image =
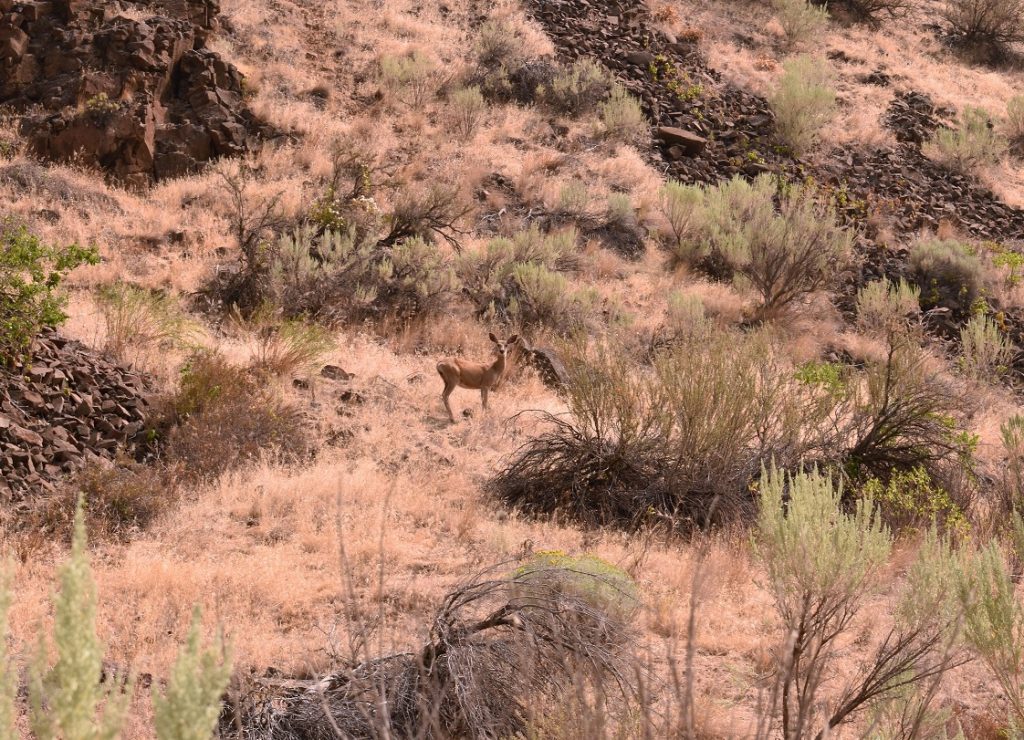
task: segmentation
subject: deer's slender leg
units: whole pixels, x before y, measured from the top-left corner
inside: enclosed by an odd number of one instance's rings
[[[487,387],[482,387],[481,389],[482,407],[485,412],[487,410],[488,392],[489,392]]]

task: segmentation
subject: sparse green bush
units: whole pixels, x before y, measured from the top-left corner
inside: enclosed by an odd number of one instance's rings
[[[627,143],[635,143],[641,140],[648,134],[649,124],[638,100],[627,92],[621,85],[615,84],[607,100],[599,104],[599,113],[605,135],[613,139]]]
[[[557,210],[561,215],[576,219],[587,219],[590,215],[591,196],[586,183],[578,179],[573,179],[564,183],[559,191]]]
[[[131,355],[136,361],[141,353],[166,344],[175,345],[188,341],[196,332],[197,328],[171,296],[165,293],[145,290],[122,282],[117,282],[99,289],[97,299],[105,330],[105,350],[121,360],[127,361]]]
[[[777,17],[784,31],[788,48],[820,36],[828,24],[828,11],[823,7],[818,7],[807,0],[773,0],[773,6]]]
[[[899,330],[920,317],[920,289],[911,285],[901,278],[898,282],[892,283],[884,279],[871,282],[859,290],[857,296],[857,318],[861,327],[869,331],[888,333]]]
[[[1007,112],[1005,124],[1006,137],[1014,146],[1019,151],[1024,145],[1024,95],[1014,95],[1007,103]]]
[[[847,630],[866,596],[872,590],[876,575],[887,560],[892,542],[872,501],[861,499],[849,513],[841,508],[842,488],[816,471],[787,476],[774,468],[761,476],[760,501],[755,552],[767,570],[768,584],[789,637],[780,669],[782,728],[785,737],[813,735],[816,692],[836,654],[835,640]]]
[[[833,117],[835,106],[835,92],[831,85],[827,63],[806,56],[797,56],[783,63],[784,73],[777,88],[769,98],[775,117],[776,130],[781,141],[797,155],[802,155],[812,148],[818,138],[820,130]]]
[[[329,332],[320,326],[297,320],[283,320],[276,316],[272,308],[266,307],[255,314],[245,325],[256,332],[256,343],[249,366],[260,373],[276,376],[286,376],[311,370],[334,346],[334,341]]]
[[[963,42],[982,54],[987,61],[995,61],[1004,54],[1006,45],[1024,40],[1024,0],[947,0],[942,15]]]
[[[718,254],[760,294],[762,314],[767,316],[828,283],[847,256],[851,243],[851,234],[837,225],[831,204],[820,202],[811,186],[785,186],[780,195],[777,181],[768,175],[760,175],[751,184],[739,177],[715,186],[685,186],[671,182],[663,191],[663,206],[672,226],[676,258],[691,260],[707,251]],[[775,204],[777,195],[780,203],[777,211]]]
[[[697,338],[705,336],[711,331],[711,325],[706,315],[704,303],[698,296],[674,291],[667,298],[667,308],[668,328],[677,336],[689,338]]]
[[[996,378],[1006,373],[1012,354],[1012,345],[993,320],[983,315],[974,315],[960,330],[961,344],[961,355],[959,359],[961,367],[968,376],[980,380]]]
[[[201,611],[196,607],[186,643],[180,650],[163,694],[153,685],[153,712],[155,728],[158,740],[209,740],[214,735],[221,710],[221,699],[230,679],[230,662],[219,634],[209,650],[202,650],[200,643]]]
[[[484,118],[487,111],[487,104],[478,86],[456,89],[449,97],[449,104],[455,129],[464,140],[472,139]]]
[[[1024,610],[1015,593],[1015,585],[1009,574],[1004,556],[996,542],[991,542],[974,557],[962,564],[958,571],[958,592],[965,611],[964,633],[968,643],[989,669],[1002,689],[1012,711],[1014,725],[1021,726],[1024,722]]]
[[[979,259],[967,245],[951,240],[926,239],[917,242],[911,250],[909,256],[910,276],[921,291],[921,308],[925,310],[938,307],[951,309],[955,317],[962,318],[969,315],[983,288],[982,266]]]
[[[983,108],[969,107],[963,108],[957,129],[939,128],[933,137],[923,148],[923,152],[930,158],[948,168],[967,175],[979,167],[996,164],[1007,150],[1007,142],[993,127],[989,114]]]
[[[94,249],[83,249],[77,246],[54,247],[43,244],[23,226],[18,226],[8,219],[0,219],[0,358],[0,362],[9,363],[26,353],[32,341],[42,328],[61,324],[67,317],[63,310],[66,300],[60,291],[60,284],[68,273],[80,264],[96,264],[100,258]]]
[[[558,112],[572,116],[580,116],[595,110],[599,103],[607,97],[613,86],[612,77],[601,64],[587,57],[583,57],[574,62],[571,66],[562,70],[552,79],[549,87],[543,91],[543,98],[547,104]]]
[[[591,555],[572,556],[560,551],[544,551],[534,554],[526,564],[516,569],[512,575],[514,593],[520,585],[526,585],[539,581],[567,596],[583,599],[595,608],[621,619],[627,620],[635,614],[640,604],[639,591],[635,582],[625,571],[598,557]]]
[[[481,25],[476,34],[475,50],[477,64],[484,68],[512,70],[517,68],[525,62],[524,42],[518,29],[505,18],[493,18]]]
[[[565,277],[541,264],[527,262],[517,264],[512,267],[512,279],[516,288],[509,311],[514,321],[521,326],[532,326],[540,324],[550,326],[571,326],[577,322],[579,313]]]
[[[60,590],[56,598],[53,639],[57,655],[56,663],[48,668],[47,644],[41,635],[38,655],[30,673],[29,690],[31,727],[37,738],[44,740],[60,737],[69,740],[98,740],[118,737],[131,700],[131,682],[124,675],[103,681],[103,649],[96,635],[96,591],[87,554],[84,515],[80,506],[75,516],[74,532],[70,557],[59,570]]]
[[[1007,459],[1005,476],[1006,494],[1005,509],[1011,511],[1024,510],[1024,416],[1015,414],[1006,420],[1001,426],[1001,439]]]
[[[605,219],[607,223],[624,228],[633,228],[636,224],[636,216],[632,200],[628,194],[622,193],[612,193],[608,196],[607,205],[605,211]]]
[[[380,70],[382,82],[389,93],[411,106],[417,107],[423,105],[433,91],[436,65],[433,59],[421,51],[416,50],[401,56],[383,56],[380,61]]]

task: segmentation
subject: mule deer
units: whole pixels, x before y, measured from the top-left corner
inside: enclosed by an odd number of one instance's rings
[[[493,333],[489,333],[489,338],[495,345],[496,359],[490,364],[466,361],[461,359],[445,360],[438,363],[437,369],[444,382],[444,389],[442,393],[442,400],[452,422],[456,421],[448,398],[456,387],[481,391],[482,408],[486,411],[489,391],[496,388],[503,380],[506,373],[509,348],[520,340],[516,334],[503,341],[498,339]]]

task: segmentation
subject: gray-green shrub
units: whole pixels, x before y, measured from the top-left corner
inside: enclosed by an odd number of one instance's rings
[[[909,252],[909,276],[920,289],[921,308],[926,310],[938,307],[950,309],[956,317],[967,317],[983,290],[983,267],[971,246],[955,240],[924,239],[917,242]]]
[[[625,90],[621,85],[615,84],[608,98],[599,105],[599,114],[604,134],[612,139],[626,143],[635,143],[641,140],[647,135],[649,128],[649,122],[644,114],[639,101]]]
[[[959,359],[961,367],[968,376],[978,380],[993,379],[1006,373],[1008,364],[1012,356],[1012,344],[1002,333],[995,321],[984,315],[975,315],[970,318],[960,331],[961,343],[961,355]]]
[[[956,128],[939,128],[923,148],[924,153],[930,158],[948,168],[961,173],[968,174],[983,166],[996,164],[1008,149],[1006,139],[993,127],[989,113],[981,108],[968,106],[963,109]]]
[[[807,0],[773,0],[773,8],[786,36],[786,43],[788,47],[811,40],[822,33],[828,24],[828,11],[823,7],[818,7]]]
[[[452,119],[456,130],[465,141],[471,139],[479,127],[487,112],[487,105],[478,85],[454,90],[449,97],[449,103]]]
[[[881,279],[869,283],[859,290],[857,296],[857,320],[861,327],[869,331],[888,333],[899,330],[918,318],[920,313],[920,289],[911,285],[901,277],[896,283]]]
[[[663,207],[672,227],[676,260],[692,260],[710,251],[720,256],[760,294],[762,315],[767,315],[828,284],[847,257],[852,241],[850,233],[837,225],[832,205],[818,198],[810,186],[785,186],[780,190],[777,181],[769,175],[759,175],[752,184],[738,177],[715,186],[689,186],[670,182],[663,191]],[[778,195],[779,207],[774,204]]]
[[[780,140],[797,155],[802,155],[812,148],[819,136],[821,128],[833,118],[835,107],[835,92],[831,84],[831,76],[827,63],[808,56],[797,56],[783,63],[784,72],[777,88],[768,98],[775,115],[776,130]]]
[[[382,83],[389,93],[411,106],[421,106],[433,91],[436,71],[436,63],[431,57],[418,49],[407,54],[395,56],[387,54],[380,59],[380,72]]]
[[[572,116],[580,116],[596,109],[599,103],[607,97],[613,86],[613,79],[607,70],[599,63],[587,57],[582,57],[560,72],[552,79],[548,88],[544,90],[542,96],[546,103],[558,112]]]

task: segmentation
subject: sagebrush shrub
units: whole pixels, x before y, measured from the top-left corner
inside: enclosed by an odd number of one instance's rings
[[[1006,373],[1013,353],[1012,344],[1002,333],[995,321],[984,315],[975,315],[970,318],[960,331],[961,343],[960,366],[968,376],[978,380],[993,379]]]
[[[526,59],[524,42],[518,29],[506,19],[494,17],[481,25],[476,34],[475,49],[477,65],[489,69],[504,69],[508,71],[518,68]]]
[[[824,0],[813,0],[815,5],[826,6],[831,10],[837,7],[844,9],[856,19],[877,26],[881,16],[885,15],[891,19],[902,18],[914,7],[913,0],[832,0],[828,2]]]
[[[249,366],[260,373],[277,376],[285,376],[311,370],[334,346],[334,340],[327,330],[317,325],[297,320],[281,320],[270,307],[265,307],[243,324],[256,333],[256,340]]]
[[[934,523],[944,530],[963,534],[967,533],[968,525],[964,512],[944,487],[933,479],[924,466],[920,465],[909,470],[895,470],[885,482],[877,478],[871,478],[862,486],[861,494],[875,502],[878,506],[886,523],[895,531],[921,528],[926,529]]]
[[[19,684],[18,674],[11,662],[8,650],[8,642],[9,612],[12,601],[10,563],[3,563],[0,567],[0,740],[16,740],[15,723],[17,716],[16,700]]]
[[[559,190],[557,208],[559,213],[565,216],[577,219],[585,219],[591,215],[590,211],[591,197],[589,189],[584,181],[577,179],[572,179],[563,184]]]
[[[979,167],[997,163],[1007,149],[1007,144],[1004,138],[995,130],[988,112],[981,108],[965,107],[962,112],[956,129],[941,128],[937,130],[932,138],[923,149],[926,155],[937,162],[957,172],[970,173]]]
[[[920,310],[920,289],[911,285],[902,278],[894,283],[884,279],[873,281],[859,290],[857,296],[857,319],[862,328],[871,331],[886,333],[897,331],[919,318]]]
[[[768,98],[775,116],[776,131],[781,141],[797,155],[805,154],[815,143],[823,126],[832,119],[835,108],[835,92],[831,85],[831,75],[827,64],[808,56],[797,56],[783,63],[784,72],[777,88]]]
[[[793,46],[810,40],[820,35],[827,25],[828,21],[828,13],[825,8],[819,7],[807,0],[773,0],[773,8],[786,36],[787,46]]]
[[[910,276],[920,290],[921,308],[925,310],[938,307],[950,309],[957,317],[967,316],[982,293],[983,285],[983,269],[980,261],[970,246],[956,240],[922,239],[914,245],[909,254]]]
[[[721,257],[758,292],[761,298],[761,312],[767,315],[826,285],[845,260],[851,245],[851,234],[837,225],[832,205],[817,198],[817,193],[810,186],[787,186],[780,193],[777,181],[769,175],[760,175],[751,184],[739,177],[715,186],[686,186],[671,182],[663,191],[663,207],[672,227],[676,260],[692,260],[710,251]],[[779,207],[774,204],[778,195]]]
[[[1024,95],[1015,95],[1007,103],[1007,112],[1005,124],[1006,135],[1010,142],[1019,150],[1024,143]]]
[[[613,139],[626,143],[635,143],[643,139],[648,133],[649,124],[638,99],[630,94],[620,85],[616,84],[607,100],[599,104],[599,114],[605,135]]]
[[[45,245],[25,228],[5,219],[0,219],[0,363],[10,362],[27,351],[32,341],[42,328],[61,324],[68,317],[63,311],[66,300],[60,290],[60,283],[70,271],[81,264],[96,264],[100,258],[94,249],[84,249],[74,245],[59,247]]]
[[[598,105],[612,91],[613,83],[611,75],[601,64],[589,58],[583,57],[574,62],[571,66],[565,68],[552,79],[548,88],[544,92],[543,97],[547,104],[560,113],[572,116],[580,116],[595,110]]]
[[[380,71],[382,83],[389,93],[411,106],[421,106],[433,91],[436,72],[436,62],[422,51],[415,50],[407,54],[399,56],[385,56],[380,59]]]
[[[699,296],[673,291],[667,297],[667,310],[668,328],[677,335],[685,337],[698,337],[705,336],[711,329],[711,325],[706,315],[705,306]]]
[[[456,130],[465,141],[471,139],[486,116],[487,105],[478,85],[454,90],[449,97],[449,103],[453,122]]]

